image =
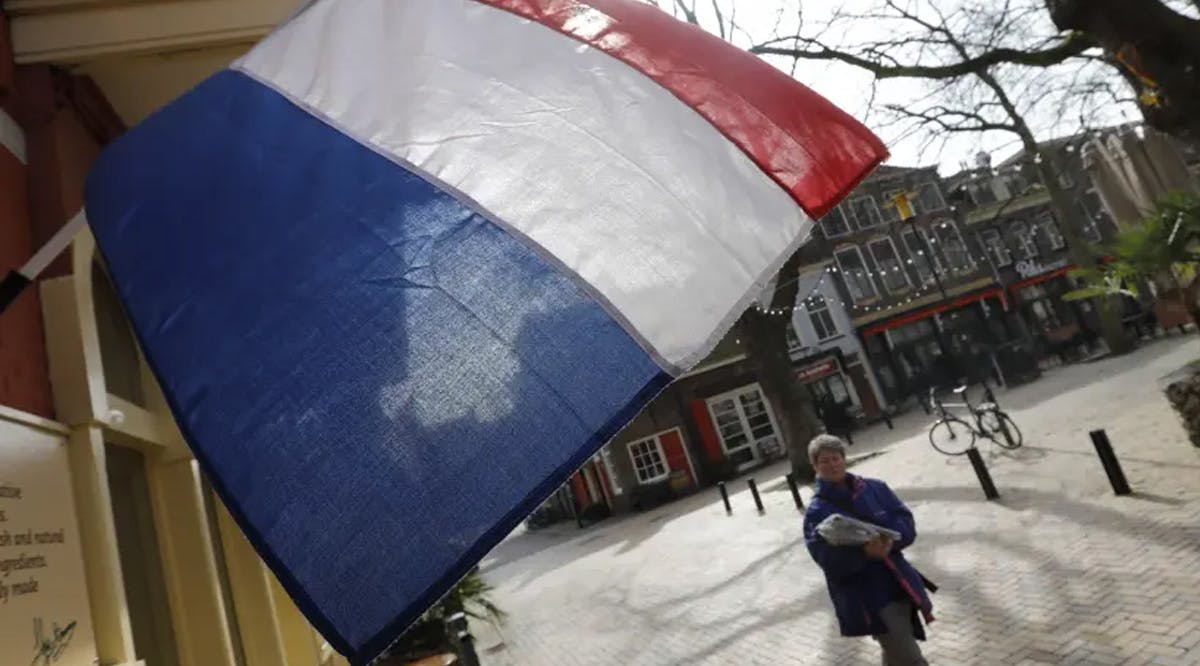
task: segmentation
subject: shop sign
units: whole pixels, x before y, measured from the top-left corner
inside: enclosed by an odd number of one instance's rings
[[[1068,260],[1064,258],[1048,264],[1043,264],[1033,260],[1023,260],[1016,263],[1015,269],[1022,278],[1030,278],[1064,268],[1068,266]]]
[[[807,366],[796,371],[795,375],[797,380],[802,383],[810,383],[819,379],[835,374],[839,372],[837,361],[834,359],[829,359]]]
[[[35,431],[0,419],[0,666],[92,666],[96,657],[65,441],[60,437]]]

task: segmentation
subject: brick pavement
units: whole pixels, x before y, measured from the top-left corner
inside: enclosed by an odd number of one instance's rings
[[[1026,434],[1026,447],[1013,454],[984,449],[1002,500],[986,503],[966,460],[942,458],[923,439],[928,418],[918,413],[899,420],[895,433],[879,429],[864,434],[852,451],[890,446],[888,452],[855,466],[859,473],[884,478],[914,510],[920,535],[909,557],[941,586],[925,651],[933,665],[1125,664],[1200,664],[1200,456],[1185,443],[1183,433],[1153,380],[1200,354],[1198,340],[1178,338],[1143,349],[1129,357],[1057,370],[1036,383],[999,396]],[[511,617],[499,636],[480,627],[485,665],[492,666],[719,664],[810,665],[878,663],[878,648],[871,640],[839,637],[822,577],[803,547],[799,520],[778,466],[753,473],[764,492],[767,515],[756,515],[747,492],[734,493],[735,515],[727,518],[713,489],[640,516],[611,521],[580,533],[571,526],[512,536],[485,561],[484,572]],[[1108,429],[1136,496],[1114,498],[1085,433],[1096,426]]]

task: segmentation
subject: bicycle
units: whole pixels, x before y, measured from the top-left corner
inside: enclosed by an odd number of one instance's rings
[[[986,401],[977,406],[972,404],[965,385],[958,386],[952,392],[963,396],[964,403],[946,405],[938,398],[935,387],[930,389],[929,397],[930,403],[940,416],[930,428],[929,437],[931,445],[938,451],[946,455],[962,455],[974,447],[978,437],[985,437],[1005,449],[1014,450],[1023,445],[1023,436],[1013,420],[1000,408],[990,388],[985,382],[984,387]],[[974,423],[949,413],[945,407],[966,407]]]

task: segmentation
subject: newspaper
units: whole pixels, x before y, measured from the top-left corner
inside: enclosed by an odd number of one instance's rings
[[[880,536],[885,536],[895,541],[900,539],[900,534],[895,531],[840,514],[831,514],[818,525],[816,529],[817,533],[828,543],[835,546],[853,546],[862,545]]]

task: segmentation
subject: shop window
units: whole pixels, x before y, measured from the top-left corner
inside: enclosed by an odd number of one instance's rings
[[[1042,330],[1048,330],[1060,327],[1062,324],[1052,304],[1047,300],[1039,300],[1030,304],[1030,310],[1034,316],[1035,321]]]
[[[846,215],[841,206],[838,206],[831,210],[821,221],[821,227],[826,238],[834,238],[848,234],[852,230],[848,221]]]
[[[648,484],[657,482],[666,479],[669,474],[669,470],[662,447],[657,436],[631,443],[628,448],[639,483]]]
[[[852,298],[856,301],[865,301],[877,297],[877,292],[860,250],[856,245],[836,250],[835,257],[847,288]]]
[[[815,333],[819,342],[824,342],[837,336],[838,332],[829,310],[827,302],[823,295],[817,294],[806,300],[804,304],[807,311]]]
[[[935,234],[942,253],[945,257],[948,268],[952,271],[961,273],[968,272],[974,269],[974,264],[966,244],[955,223],[949,220],[941,220],[935,223]]]
[[[769,406],[757,385],[751,385],[730,393],[711,398],[707,402],[723,448],[728,459],[739,467],[745,467],[763,459],[776,456],[783,450]]]
[[[814,381],[808,385],[815,403],[820,404],[827,401],[844,405],[853,406],[854,402],[841,374],[835,374]]]
[[[890,238],[882,238],[872,241],[868,246],[880,274],[881,282],[887,290],[894,293],[903,291],[909,288],[910,284],[907,275],[904,270],[899,256],[893,243]]]
[[[894,347],[909,343],[921,341],[927,338],[932,338],[936,335],[935,326],[932,319],[927,318],[892,329],[887,332],[890,337]]]
[[[1013,264],[1013,257],[1000,232],[994,229],[986,229],[979,232],[980,243],[991,259],[997,267],[1005,267]]]

